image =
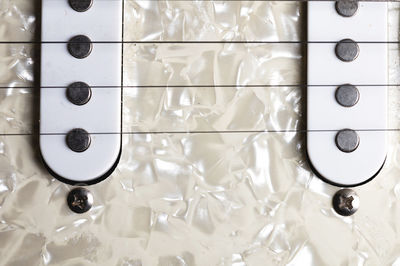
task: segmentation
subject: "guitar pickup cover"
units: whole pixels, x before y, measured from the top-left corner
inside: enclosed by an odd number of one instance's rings
[[[328,1],[310,1],[308,5],[308,79],[307,102],[307,148],[309,160],[316,173],[326,181],[337,186],[356,186],[366,183],[379,173],[386,159],[387,101],[388,66],[387,27],[387,2],[357,2],[358,8],[354,15],[348,16],[341,15],[338,8],[338,2]]]
[[[103,1],[81,1],[82,5],[73,1],[42,0],[42,22],[40,116],[40,149],[43,160],[50,173],[63,182],[70,184],[91,184],[99,182],[109,176],[116,166],[121,153],[121,116],[122,78],[122,46],[123,0]],[[89,4],[83,10],[79,10],[85,3]]]

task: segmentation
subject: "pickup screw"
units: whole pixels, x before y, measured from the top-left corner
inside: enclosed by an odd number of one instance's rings
[[[353,190],[349,189],[342,189],[337,192],[334,196],[332,201],[333,207],[338,214],[342,216],[350,216],[352,215],[358,210],[359,206],[359,198],[357,194]]]
[[[79,187],[74,189],[70,191],[67,198],[67,202],[69,207],[73,212],[81,214],[86,212],[90,210],[93,204],[93,196],[90,191],[84,188]]]
[[[350,153],[355,151],[359,146],[360,142],[360,138],[356,131],[349,129],[343,129],[338,132],[335,139],[336,144],[339,150],[346,153]]]
[[[357,104],[360,98],[360,94],[358,88],[353,85],[349,84],[345,84],[338,87],[335,94],[335,97],[337,101],[341,106],[346,107],[352,107]]]
[[[341,61],[346,62],[351,62],[355,60],[356,60],[360,53],[360,48],[358,44],[354,40],[350,39],[344,39],[337,43],[335,50],[337,56]]]
[[[92,93],[91,89],[89,85],[83,82],[74,82],[67,87],[67,92],[66,90],[67,97],[72,104],[79,105],[79,106],[84,105],[89,102],[90,99],[92,95]]]
[[[89,147],[91,143],[91,138],[89,133],[85,130],[80,128],[78,128],[71,130],[66,136],[66,142],[68,146],[72,151],[80,153],[86,151]]]
[[[356,0],[340,0],[336,2],[336,6],[335,6],[338,13],[340,15],[344,17],[350,17],[354,16],[358,9],[358,1]]]
[[[84,12],[90,9],[93,3],[93,0],[69,0],[69,5],[70,3],[71,8],[78,12]]]
[[[77,35],[69,40],[67,47],[70,54],[74,57],[78,59],[83,59],[87,57],[91,54],[93,47],[92,40],[91,42],[90,38],[84,35]]]

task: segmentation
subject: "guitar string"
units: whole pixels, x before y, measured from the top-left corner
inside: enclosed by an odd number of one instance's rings
[[[335,2],[338,0],[245,0],[245,2],[250,2],[248,1],[255,2],[322,2]],[[196,2],[199,0],[122,0],[126,3],[127,2]],[[389,2],[387,3],[394,2],[399,2],[399,0],[357,0],[355,1],[362,2]],[[226,2],[226,0],[201,0],[201,2]],[[244,0],[228,0],[228,2],[237,2],[242,1]],[[121,0],[99,0],[101,1],[102,1],[122,1]],[[64,0],[60,0],[58,1],[62,1]],[[54,1],[56,0],[51,0]]]
[[[95,40],[87,41],[69,41],[55,40],[51,41],[19,40],[1,40],[0,44],[56,44],[79,43],[108,44],[336,44],[338,41],[314,41],[292,40],[129,40],[119,41],[109,40],[93,41]],[[399,44],[400,42],[399,40],[378,41],[358,40],[357,39],[357,43],[364,44]]]
[[[285,84],[287,85],[279,84],[273,84],[239,85],[232,84],[230,85],[126,85],[122,86],[118,85],[99,85],[89,86],[93,89],[145,89],[149,88],[156,89],[168,89],[173,88],[177,89],[190,88],[258,88],[262,89],[287,88],[295,88],[302,89],[316,87],[338,87],[344,84],[323,84],[319,85],[297,84]],[[8,94],[10,90],[23,90],[46,89],[64,89],[68,86],[19,86],[9,85],[11,86],[0,86],[0,90],[7,90]],[[359,87],[400,87],[400,84],[353,84],[354,86]]]
[[[297,134],[316,133],[334,133],[340,130],[336,129],[314,130],[298,129],[289,129],[285,130],[199,130],[177,131],[134,131],[112,132],[87,132],[91,135],[156,135],[169,135],[210,134],[262,134],[266,133],[273,134],[288,134],[293,133]],[[0,137],[39,136],[66,136],[68,133],[39,133],[29,132],[27,133],[0,133]],[[395,132],[400,132],[400,128],[396,128],[390,129],[352,129],[358,132]]]
[[[322,84],[318,85],[306,84],[256,84],[252,85],[246,84],[242,84],[214,85],[208,84],[176,85],[173,84],[169,85],[125,85],[121,86],[107,85],[95,85],[90,87],[93,88],[131,88],[227,88],[250,87],[256,88],[259,87],[297,87],[301,88],[308,87],[327,87],[338,86],[341,84]],[[109,42],[105,41],[100,43],[145,43],[149,44],[153,43],[160,44],[176,43],[185,44],[198,44],[213,43],[228,44],[235,43],[258,44],[256,43],[273,44],[292,43],[297,44],[301,43],[305,44],[312,43],[338,43],[336,42],[314,42],[292,41],[284,42],[286,41],[214,41],[142,41],[137,41]],[[0,90],[19,89],[34,89],[40,87],[35,85],[27,86],[0,86]],[[356,86],[381,87],[398,87],[400,84],[360,84]],[[61,86],[56,84],[51,86],[43,86],[39,88],[66,88],[66,86]],[[400,44],[397,40],[396,42],[363,42],[366,43],[391,44]],[[16,43],[18,42],[0,41],[0,44],[12,43]],[[65,44],[69,42],[48,42],[48,43]],[[21,44],[36,43],[34,42],[26,42],[22,41]],[[46,42],[37,42],[37,44],[47,43]]]
[[[221,87],[219,88],[226,87],[302,87],[306,86],[309,87],[316,86],[320,87],[325,86],[338,86],[337,84],[331,85],[321,85],[299,84],[264,84],[248,85],[244,84],[218,85],[204,85],[198,84],[200,85],[125,85],[121,87],[124,88],[156,88],[167,87],[171,88],[196,87],[198,88],[203,87],[215,87],[213,88]],[[336,42],[312,42],[292,41],[288,42],[282,41],[218,41],[152,41],[136,41],[128,42],[130,41],[116,42],[108,42],[104,41],[98,43],[145,43],[149,44],[153,43],[160,44],[176,43],[185,44],[193,44],[216,43],[225,44],[238,43],[255,44],[259,43],[270,44],[294,43],[296,44],[301,43],[305,44],[312,43],[338,43]],[[38,86],[0,86],[0,89],[8,89],[12,88],[17,89],[33,89]],[[376,86],[374,87],[400,86],[400,84],[369,84],[363,85],[361,84],[357,86]],[[92,88],[121,88],[120,86],[114,86],[101,85],[99,86],[92,86]],[[365,43],[396,44],[400,44],[400,42],[363,42]],[[65,88],[65,86],[53,85],[51,86],[46,86],[41,88]],[[65,44],[69,42],[48,42],[49,43]],[[0,44],[11,43],[17,43],[15,42],[8,42],[2,41]],[[24,44],[35,42],[20,42]],[[46,42],[36,42],[39,44]]]
[[[250,130],[196,131],[143,131],[121,132],[94,132],[88,134],[95,135],[137,135],[160,134],[251,134],[274,133],[305,133],[314,132],[318,133],[329,132],[336,132],[339,130],[315,130],[293,129],[287,130]],[[338,42],[330,41],[294,41],[289,41],[90,41],[94,44],[314,44],[332,44]],[[276,85],[267,84],[263,85],[238,85],[233,85],[149,85],[103,86],[92,86],[92,88],[170,88],[236,88],[241,87],[245,88],[270,87],[298,87],[302,88],[307,87],[330,87],[339,85],[314,85],[300,84],[284,85],[280,84]],[[65,44],[70,43],[67,41],[0,41],[0,44]],[[0,137],[23,136],[43,136],[66,135],[66,133],[0,133]],[[357,41],[361,44],[400,44],[400,41]],[[374,132],[400,132],[400,129],[363,129],[355,131]],[[5,86],[0,86],[0,89],[33,89],[38,86],[19,86],[15,87]],[[396,86],[400,86],[400,84],[361,84],[360,86],[391,87]],[[400,2],[397,0],[362,0],[359,2]],[[253,0],[253,1],[276,2],[291,2],[286,0],[264,1],[266,0]],[[294,2],[311,2],[319,0],[297,0]],[[40,87],[43,88],[65,88],[65,86]],[[335,0],[323,0],[327,2],[335,2]],[[192,1],[190,0],[174,0],[177,1]],[[214,1],[212,0],[202,0],[205,1]],[[241,1],[239,0],[230,0],[233,1]],[[111,0],[103,0],[106,1],[113,1]],[[123,1],[128,3],[128,0]]]

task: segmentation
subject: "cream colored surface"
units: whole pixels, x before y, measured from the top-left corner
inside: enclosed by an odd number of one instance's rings
[[[286,265],[400,265],[400,160],[399,133],[389,133],[390,148],[386,166],[378,177],[368,184],[356,189],[361,198],[361,209],[352,218],[341,218],[333,212],[330,201],[337,188],[325,184],[311,173],[305,157],[304,133],[203,133],[125,134],[123,141],[123,154],[119,167],[109,179],[90,188],[95,198],[95,207],[83,216],[71,213],[64,203],[70,187],[53,179],[41,165],[37,147],[37,138],[32,136],[1,136],[0,141],[0,265]],[[129,132],[165,131],[264,130],[304,130],[304,89],[291,87],[267,88],[204,87],[198,88],[131,88],[124,90],[124,131]],[[124,85],[211,85],[304,84],[304,46],[297,44],[126,44],[125,48]],[[125,40],[305,40],[305,4],[294,1],[283,2],[249,1],[140,1],[126,0]],[[0,90],[0,129],[2,133],[37,133],[38,89],[15,89],[16,86],[31,86],[36,84],[38,44],[0,44],[0,85],[6,88]],[[37,30],[39,1],[25,0],[0,0],[0,41],[40,41]],[[400,128],[400,95],[397,87],[390,87],[390,128]],[[390,44],[390,82],[400,84],[398,44]],[[390,3],[390,39],[398,41],[398,3]]]

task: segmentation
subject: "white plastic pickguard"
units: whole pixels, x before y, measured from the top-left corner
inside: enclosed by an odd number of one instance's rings
[[[41,85],[40,146],[43,159],[50,171],[57,177],[68,183],[92,183],[105,178],[117,163],[121,148],[121,75],[122,53],[122,27],[122,0],[104,1],[94,1],[93,5],[88,11],[80,13],[73,10],[67,1],[42,0],[42,40],[41,59]],[[45,43],[49,42],[67,42],[76,35],[87,35],[93,42],[110,41],[118,43],[94,43],[92,53],[86,59],[76,59],[69,54],[66,43]],[[92,96],[89,102],[83,106],[78,106],[69,102],[66,96],[66,87],[70,84],[79,81],[85,82],[92,87]],[[91,145],[85,152],[77,153],[69,149],[66,143],[66,133],[75,128],[82,128],[91,134]]]
[[[348,63],[340,61],[335,54],[335,43],[308,43],[308,62],[307,123],[308,127],[307,140],[308,156],[313,167],[320,176],[332,183],[342,186],[355,186],[366,182],[377,174],[384,164],[386,157],[386,136],[384,131],[387,127],[387,88],[383,86],[364,86],[367,85],[384,85],[388,83],[387,58],[388,50],[387,45],[380,43],[359,43],[360,55],[355,61]],[[337,42],[349,38],[357,42],[387,42],[387,3],[379,2],[359,2],[359,11],[352,17],[348,18],[340,16],[335,9],[335,2],[327,1],[308,2],[308,42]],[[357,150],[351,153],[345,153],[339,150],[334,142],[337,131],[347,128],[356,130],[360,138],[360,144]],[[360,100],[356,105],[350,108],[343,107],[336,102],[335,91],[338,86],[347,83],[363,86],[357,86],[360,93]]]

